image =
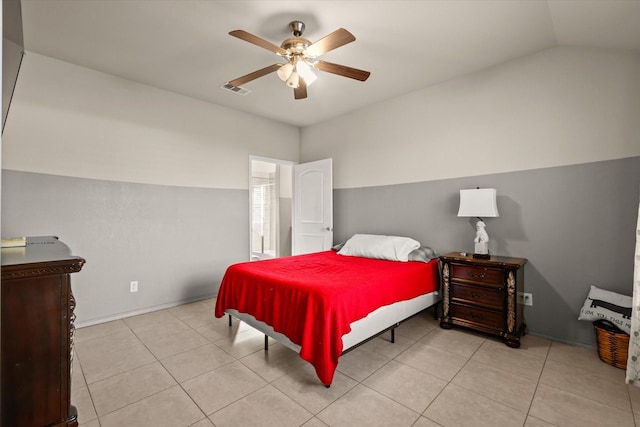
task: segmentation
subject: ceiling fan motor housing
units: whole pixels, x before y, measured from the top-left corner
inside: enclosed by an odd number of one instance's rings
[[[306,48],[312,43],[308,40],[300,37],[293,37],[287,39],[281,44],[281,48],[286,50],[290,56],[298,54],[304,54]]]
[[[290,22],[289,26],[295,37],[300,37],[303,33],[305,29],[305,24],[301,21],[293,21],[291,22]]]
[[[287,58],[296,55],[301,55],[305,54],[306,48],[312,44],[309,40],[301,37],[305,29],[305,24],[301,21],[295,21],[289,22],[289,26],[292,32],[294,37],[289,38],[283,41],[280,47],[288,52]]]

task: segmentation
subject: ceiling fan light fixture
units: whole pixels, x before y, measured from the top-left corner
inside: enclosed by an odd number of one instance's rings
[[[284,64],[277,70],[277,74],[278,76],[281,80],[286,82],[290,77],[293,71],[293,65],[289,62]]]
[[[312,65],[303,60],[299,60],[296,65],[296,70],[302,79],[303,78],[308,87],[310,85],[318,78],[312,71]]]
[[[317,79],[314,70],[325,72],[361,81],[365,81],[370,76],[370,72],[342,65],[315,59],[335,49],[355,41],[355,37],[350,32],[343,28],[338,29],[317,41],[313,43],[302,37],[305,25],[300,21],[292,21],[289,26],[294,35],[284,40],[280,46],[243,30],[235,30],[228,33],[230,35],[260,47],[273,53],[284,59],[284,63],[276,63],[230,81],[230,86],[240,86],[273,72],[277,72],[278,77],[286,83],[288,87],[294,88],[294,99],[307,99],[307,87]]]
[[[299,76],[297,72],[293,71],[287,80],[286,83],[289,87],[294,88],[298,88],[299,86]]]

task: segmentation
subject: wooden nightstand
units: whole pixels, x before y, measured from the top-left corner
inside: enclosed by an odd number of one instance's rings
[[[503,337],[509,347],[518,348],[526,326],[523,317],[523,305],[518,297],[524,290],[524,266],[527,260],[522,258],[492,256],[488,259],[474,259],[471,254],[450,253],[439,257],[442,262],[443,300],[443,316],[439,325],[443,328],[448,329],[455,325],[461,326]]]

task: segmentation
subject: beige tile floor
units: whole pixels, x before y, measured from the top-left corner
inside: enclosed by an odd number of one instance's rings
[[[78,409],[82,427],[137,426],[199,427],[212,426],[516,426],[640,426],[640,388],[624,384],[624,371],[600,362],[595,350],[566,345],[533,336],[524,336],[521,349],[510,349],[496,339],[458,329],[442,330],[430,314],[423,313],[402,324],[396,331],[396,344],[391,344],[386,333],[342,357],[331,388],[327,389],[318,381],[312,367],[284,346],[271,341],[268,352],[263,351],[264,336],[236,321],[229,328],[227,319],[216,319],[213,315],[214,300],[207,300],[77,330],[72,388],[72,402]]]

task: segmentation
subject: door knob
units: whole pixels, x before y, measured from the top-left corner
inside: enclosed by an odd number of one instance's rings
[[[332,231],[332,227],[326,227],[321,230],[325,231]]]

